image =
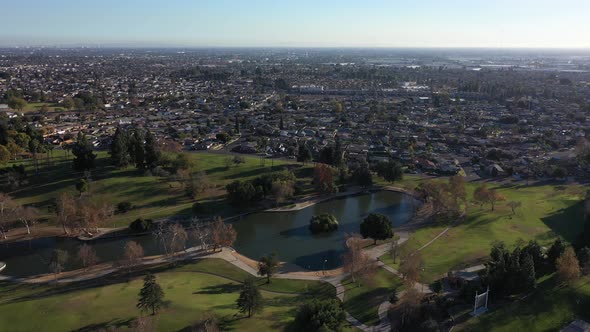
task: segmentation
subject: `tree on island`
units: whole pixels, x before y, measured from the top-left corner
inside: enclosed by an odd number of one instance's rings
[[[316,215],[311,218],[309,228],[313,234],[321,233],[330,232],[337,230],[339,226],[337,219],[333,215],[329,214],[322,214],[320,215]]]
[[[262,276],[267,276],[267,284],[271,284],[271,278],[276,272],[278,268],[279,264],[276,252],[266,256],[261,257],[258,264],[258,274]]]
[[[260,312],[263,308],[263,300],[257,285],[254,278],[248,277],[244,282],[239,297],[236,302],[238,308],[241,313],[247,313],[249,319],[252,315],[252,314]]]
[[[346,317],[342,302],[336,299],[328,299],[324,300],[313,300],[301,306],[298,311],[295,320],[295,325],[298,331],[307,331],[311,332],[316,331],[340,331],[343,323],[345,321]]]
[[[371,213],[364,219],[360,226],[360,232],[363,238],[370,238],[374,240],[374,244],[376,244],[377,240],[385,240],[393,237],[394,233],[392,228],[391,223],[388,217],[384,215],[376,213]]]
[[[93,151],[93,146],[87,139],[86,135],[79,131],[76,142],[73,144],[72,151],[75,157],[73,161],[73,166],[74,170],[79,171],[86,171],[91,169],[95,167],[95,160],[97,156]]]
[[[162,289],[159,284],[158,284],[154,275],[148,272],[144,279],[144,284],[139,294],[139,298],[137,306],[141,311],[147,311],[151,310],[153,316],[162,307],[164,303],[163,299],[164,297],[164,293]]]

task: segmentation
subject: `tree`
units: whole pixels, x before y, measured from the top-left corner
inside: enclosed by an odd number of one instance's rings
[[[536,287],[536,277],[535,266],[533,258],[530,254],[524,254],[520,262],[520,268],[522,276],[522,289],[528,290],[532,289]]]
[[[261,257],[258,263],[258,274],[262,276],[267,276],[267,283],[270,284],[272,275],[274,275],[278,269],[279,263],[276,253],[271,254],[266,256]]]
[[[321,163],[317,163],[314,168],[313,179],[313,183],[317,191],[321,193],[333,193],[337,191],[337,188],[334,182],[333,171],[329,165]]]
[[[507,203],[508,205],[511,209],[513,215],[517,214],[516,213],[516,209],[521,207],[522,205],[523,204],[519,201],[511,201]]]
[[[307,331],[311,332],[327,330],[328,331],[340,331],[343,323],[346,319],[346,315],[341,302],[335,299],[318,300],[316,299],[302,305],[298,311],[295,320],[295,325],[298,331]]]
[[[80,179],[80,180],[76,182],[76,188],[79,192],[81,198],[82,194],[89,191],[90,187],[88,180],[84,179]]]
[[[401,311],[401,325],[404,326],[407,322],[410,317],[418,310],[422,301],[423,294],[410,284],[405,287],[405,291],[401,297],[399,302],[399,306]]]
[[[373,183],[372,174],[369,168],[369,165],[365,162],[359,165],[353,172],[352,177],[356,184],[362,187],[367,187],[372,185]]]
[[[482,185],[476,188],[473,194],[473,196],[474,200],[482,206],[487,202],[489,194],[489,189],[488,189],[486,184],[482,184]]]
[[[412,253],[407,254],[401,261],[399,269],[399,272],[403,275],[404,279],[412,285],[416,283],[420,280],[420,276],[423,268],[423,260],[420,252],[417,251]]]
[[[28,104],[27,101],[22,98],[15,97],[8,99],[8,105],[11,109],[18,110],[21,112],[26,108]]]
[[[391,291],[389,299],[389,302],[392,304],[396,304],[399,300],[399,296],[397,287],[394,287]]]
[[[78,259],[80,262],[83,268],[86,269],[91,266],[97,263],[98,259],[96,252],[90,245],[84,244],[79,247],[78,254]]]
[[[343,256],[343,268],[345,272],[349,273],[353,282],[357,282],[360,284],[361,280],[367,280],[372,276],[376,268],[375,264],[370,259],[362,250],[362,240],[359,235],[356,234],[348,235],[345,241],[346,250]]]
[[[52,252],[49,262],[49,266],[50,270],[54,273],[56,278],[58,274],[62,272],[63,268],[68,259],[68,254],[66,251],[58,249],[54,249]]]
[[[318,215],[315,215],[311,218],[309,228],[313,234],[331,232],[337,230],[339,226],[339,224],[335,216],[328,214],[322,214]]]
[[[56,208],[57,220],[62,226],[65,235],[69,233],[68,229],[74,221],[72,220],[76,213],[76,204],[74,199],[69,193],[63,192],[58,195],[56,202]]]
[[[461,203],[466,204],[467,202],[467,196],[465,184],[465,178],[460,175],[456,175],[449,178],[448,189],[452,196],[455,205],[455,209],[459,210],[459,206]]]
[[[239,297],[236,302],[238,308],[241,313],[247,313],[249,318],[254,314],[260,312],[263,307],[263,300],[257,285],[254,278],[250,277],[244,281]]]
[[[145,162],[148,169],[153,169],[158,166],[161,158],[161,153],[160,149],[157,144],[155,136],[148,130],[146,130],[145,143]]]
[[[162,289],[159,284],[158,284],[154,275],[149,272],[144,278],[144,283],[142,288],[140,291],[137,306],[141,311],[147,311],[151,310],[153,316],[159,310],[163,306],[164,302],[164,293]]]
[[[305,166],[305,163],[311,161],[312,157],[312,154],[309,148],[306,143],[300,143],[298,148],[297,159],[298,162],[302,162]]]
[[[73,161],[73,168],[77,171],[86,171],[91,169],[95,167],[96,154],[94,154],[92,144],[87,140],[86,135],[79,131],[77,139],[72,148],[72,152],[76,158]]]
[[[1,145],[0,145],[0,165],[4,165],[7,164],[11,157],[11,153],[5,146]]]
[[[577,255],[580,265],[581,270],[586,274],[590,271],[590,248],[588,247],[584,247],[580,249],[579,250],[577,254]]]
[[[234,244],[237,234],[235,230],[231,224],[225,224],[221,218],[217,217],[211,226],[211,240],[213,244],[215,252],[219,247],[230,246]]]
[[[129,145],[127,132],[121,127],[117,127],[116,131],[112,139],[112,142],[110,146],[110,153],[111,159],[113,163],[116,167],[123,168],[128,166],[130,162],[130,157],[128,149]]]
[[[18,220],[25,226],[27,230],[27,234],[31,235],[31,229],[32,225],[36,220],[39,216],[39,212],[36,208],[32,207],[28,207],[20,206],[18,208],[17,206],[15,213],[16,215]]]
[[[129,138],[129,144],[128,149],[131,160],[135,165],[139,169],[144,169],[145,167],[146,159],[145,161],[146,156],[145,147],[144,145],[145,137],[144,131],[140,128],[135,128],[132,135]]]
[[[378,175],[382,177],[387,181],[391,183],[402,180],[403,176],[403,172],[401,164],[395,161],[391,160],[387,162],[379,162],[376,167]]]
[[[8,229],[12,221],[13,214],[18,206],[14,201],[10,195],[0,192],[0,234],[2,235],[3,239],[7,239],[7,235]]]
[[[186,242],[188,239],[188,235],[184,228],[181,224],[177,223],[173,223],[168,226],[163,240],[168,243],[167,247],[172,255],[178,251],[185,250],[186,246]]]
[[[491,211],[494,211],[496,202],[501,201],[505,201],[506,199],[506,197],[495,190],[489,190],[488,193],[487,200],[488,202],[491,206]]]
[[[66,97],[63,102],[63,106],[68,110],[69,110],[76,106],[75,105],[74,100],[70,97]]]
[[[571,246],[568,246],[560,257],[556,261],[557,274],[558,274],[560,280],[565,283],[570,283],[575,280],[580,276],[580,269],[579,262],[573,249]]]
[[[374,244],[376,244],[377,240],[385,240],[393,237],[394,233],[392,228],[391,223],[388,217],[384,215],[376,213],[371,213],[364,219],[360,226],[360,234],[365,238],[370,238],[374,240]]]
[[[294,194],[294,190],[292,182],[288,181],[280,180],[276,180],[272,182],[272,192],[275,198],[276,205],[282,204],[285,200],[292,198]]]
[[[556,266],[557,262],[557,259],[562,256],[563,253],[565,252],[566,246],[564,242],[561,238],[557,238],[547,252],[547,257],[548,261],[551,266]]]
[[[141,245],[134,241],[128,241],[125,246],[122,260],[121,265],[126,268],[130,271],[134,267],[141,263],[142,259],[144,255],[144,251]]]

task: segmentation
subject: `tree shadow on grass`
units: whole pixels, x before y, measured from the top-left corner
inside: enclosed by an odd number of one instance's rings
[[[554,233],[571,243],[575,241],[576,237],[583,229],[584,221],[583,202],[580,201],[566,208],[559,210],[548,216],[541,219]]]
[[[125,319],[127,320],[119,319],[112,319],[111,321],[105,322],[100,323],[92,324],[73,330],[73,332],[86,332],[108,330],[115,328],[116,329],[126,327],[130,327],[131,323],[132,323],[133,319]]]
[[[241,285],[233,283],[227,283],[225,284],[209,286],[205,287],[198,291],[191,293],[194,294],[206,294],[210,295],[217,294],[222,294],[238,292],[241,288]]]

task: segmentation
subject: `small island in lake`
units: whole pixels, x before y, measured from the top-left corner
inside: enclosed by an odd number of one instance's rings
[[[310,224],[309,228],[313,234],[331,232],[337,230],[339,226],[338,220],[333,215],[329,214],[322,214],[311,217]]]

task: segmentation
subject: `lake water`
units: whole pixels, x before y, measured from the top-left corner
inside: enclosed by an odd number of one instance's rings
[[[372,212],[381,213],[388,216],[395,227],[410,221],[417,204],[416,200],[404,194],[386,191],[372,193],[345,197],[323,202],[295,212],[264,212],[251,214],[233,222],[238,234],[234,247],[238,252],[253,259],[257,259],[266,254],[276,252],[280,260],[296,264],[305,268],[316,270],[336,268],[341,265],[341,256],[344,251],[344,239],[347,233],[358,233],[360,223],[365,216]],[[53,249],[67,250],[70,258],[66,266],[66,270],[80,268],[75,258],[81,242],[75,239],[51,237],[0,245],[0,261],[7,263],[7,267],[0,274],[21,277],[49,272],[48,261]],[[127,238],[118,238],[90,242],[96,251],[100,261],[115,261],[121,258]],[[307,229],[312,215],[328,213],[335,215],[340,224],[338,231],[327,234],[314,235]],[[146,235],[131,238],[143,246],[146,256],[161,254],[165,251],[155,236]],[[191,241],[188,246],[197,245]]]

